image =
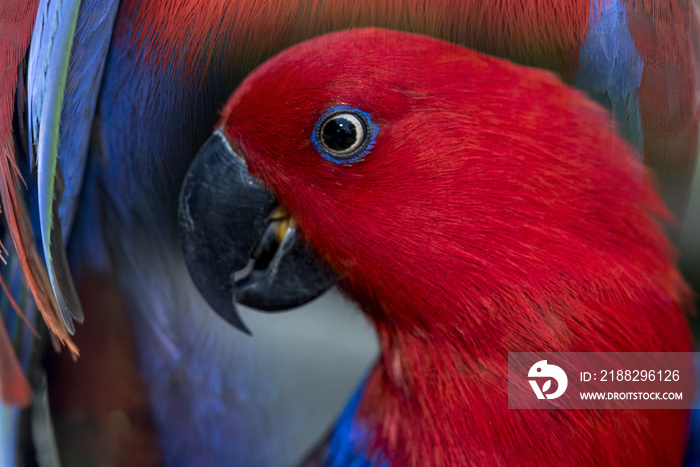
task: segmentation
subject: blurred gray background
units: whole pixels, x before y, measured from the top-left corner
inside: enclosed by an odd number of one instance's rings
[[[696,291],[700,294],[700,164],[698,164],[695,171],[694,182],[693,180],[690,202],[682,229],[680,239],[680,264],[685,276],[694,286]]]
[[[285,451],[292,449],[289,465],[295,465],[332,426],[361,379],[374,362],[378,354],[376,336],[371,324],[357,308],[334,288],[323,296],[306,306],[284,313],[265,314],[241,306],[241,316],[253,334],[252,340],[262,340],[266,349],[266,365],[271,363],[272,368],[265,368],[267,373],[274,375],[276,392],[275,406],[279,420],[294,426],[278,427],[296,442],[286,442],[280,448]]]

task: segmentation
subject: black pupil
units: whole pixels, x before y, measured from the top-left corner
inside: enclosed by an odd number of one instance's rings
[[[357,130],[354,123],[342,116],[338,116],[331,119],[323,126],[321,135],[324,143],[329,149],[336,151],[344,151],[350,149],[357,141]]]

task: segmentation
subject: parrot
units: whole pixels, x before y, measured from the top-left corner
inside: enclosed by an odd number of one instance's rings
[[[232,289],[207,270],[191,275],[178,231],[178,197],[188,168],[216,124],[219,110],[246,75],[267,58],[300,41],[335,30],[372,26],[427,34],[524,65],[548,69],[611,109],[620,131],[657,174],[664,199],[677,218],[682,220],[695,159],[699,120],[697,6],[691,0],[630,0],[487,2],[348,1],[210,0],[149,1],[7,0],[0,8],[0,60],[4,60],[0,115],[2,198],[7,234],[4,245],[14,245],[3,273],[10,293],[1,305],[7,333],[0,332],[0,397],[11,405],[32,407],[61,429],[43,431],[45,439],[54,437],[64,463],[86,465],[89,457],[103,457],[119,465],[194,464],[286,465],[306,449],[300,428],[317,405],[313,397],[289,410],[289,391],[296,385],[292,354],[282,365],[272,363],[273,344],[243,336],[225,325],[212,308],[233,325],[243,327],[231,301],[210,302],[215,288]],[[302,260],[303,269],[285,270],[250,289],[241,303],[272,311],[300,305],[319,296],[335,280],[332,271],[315,269],[313,254],[292,241],[288,253]],[[0,432],[5,464],[12,465],[24,444],[18,439],[19,427],[38,423],[20,423],[18,410],[9,405]],[[56,348],[66,347],[68,352],[44,357],[47,339]],[[9,308],[13,297],[29,324]],[[33,329],[48,338],[36,341]]]
[[[316,256],[318,277],[335,276],[342,291],[357,303],[376,328],[382,354],[346,410],[330,442],[324,466],[682,465],[688,437],[689,410],[510,410],[507,404],[507,355],[508,351],[605,352],[691,352],[693,347],[686,316],[692,305],[692,293],[674,264],[674,251],[660,224],[673,217],[653,190],[653,176],[643,169],[634,146],[618,135],[607,111],[545,70],[530,68],[423,35],[369,28],[331,33],[293,46],[251,72],[228,100],[215,131],[194,160],[183,183],[179,208],[180,233],[190,272],[213,307],[225,302],[254,303],[258,295],[280,283],[283,296],[292,271],[308,271],[311,257]],[[252,272],[228,288],[218,286],[234,271],[243,270],[249,257],[256,261]]]

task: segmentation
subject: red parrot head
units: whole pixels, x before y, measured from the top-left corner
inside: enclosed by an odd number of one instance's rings
[[[372,29],[329,34],[290,48],[254,71],[230,98],[216,132],[196,157],[184,182],[180,200],[181,236],[190,273],[209,303],[232,323],[243,326],[235,313],[234,300],[265,310],[290,308],[318,295],[335,281],[374,320],[383,355],[365,383],[354,419],[368,430],[366,446],[372,456],[390,455],[393,465],[481,465],[502,464],[539,465],[567,457],[572,463],[618,465],[623,457],[631,464],[670,465],[679,463],[685,447],[686,411],[514,411],[506,407],[507,351],[690,351],[691,341],[684,313],[689,293],[671,258],[673,252],[658,223],[668,215],[629,145],[615,133],[610,115],[580,92],[566,86],[550,73],[523,67],[423,36]],[[618,447],[635,446],[635,452]]]
[[[233,297],[262,309],[287,308],[319,294],[338,278],[342,287],[376,320],[421,333],[443,332],[460,339],[468,329],[481,328],[480,339],[497,334],[518,343],[530,332],[542,332],[544,348],[600,334],[601,312],[629,316],[604,326],[652,326],[634,317],[669,301],[679,308],[687,290],[669,258],[671,250],[656,219],[667,215],[630,147],[616,135],[608,113],[550,73],[517,65],[428,37],[367,28],[331,34],[292,47],[255,70],[230,98],[208,154],[227,150],[226,163],[200,157],[194,162],[180,198],[183,242],[193,276],[213,305],[230,306]],[[249,203],[240,192],[242,186],[259,188],[264,201]],[[247,265],[251,256],[256,262],[249,277],[235,280],[231,272]],[[616,348],[608,330],[596,345]],[[682,313],[678,313],[676,330],[687,337]],[[578,337],[570,330],[575,323],[581,331]],[[313,254],[297,244],[310,245]],[[319,258],[324,267],[311,266]],[[235,262],[227,257],[236,250]]]

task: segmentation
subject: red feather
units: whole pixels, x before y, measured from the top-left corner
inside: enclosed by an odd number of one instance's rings
[[[607,410],[515,411],[507,409],[507,351],[691,351],[691,339],[684,312],[689,307],[691,292],[674,266],[674,252],[658,223],[670,217],[628,144],[616,135],[607,112],[545,71],[525,68],[429,38],[375,30],[331,35],[296,46],[260,67],[244,81],[227,105],[222,121],[230,143],[285,205],[312,246],[342,278],[341,286],[376,324],[383,355],[370,377],[358,412],[374,436],[374,447],[391,455],[393,465],[620,465],[679,465],[684,457],[689,413],[678,410]],[[343,104],[368,112],[379,129],[374,148],[359,162],[347,167],[321,158],[310,141],[316,120],[329,108]]]
[[[23,373],[16,356],[6,329],[4,325],[0,325],[0,403],[15,405],[22,407],[26,407],[30,404],[32,396],[32,391],[29,383]]]
[[[165,69],[174,61],[183,61],[191,73],[200,73],[211,65],[213,51],[224,51],[239,77],[243,77],[264,59],[295,43],[323,33],[354,27],[374,26],[418,32],[473,47],[484,52],[558,71],[568,77],[574,71],[580,45],[588,28],[590,0],[525,0],[496,2],[441,0],[429,2],[414,0],[309,0],[286,1],[276,0],[178,0],[170,2],[127,0],[122,3],[117,35],[121,39],[129,38],[139,50],[146,50],[147,60]]]
[[[14,113],[15,97],[19,64],[27,50],[38,1],[10,0],[4,2],[0,7],[0,70],[0,190],[5,214],[14,242],[18,244],[18,231],[16,218],[16,178],[18,173],[14,157],[14,142],[12,134],[12,118]],[[31,389],[21,370],[4,325],[0,321],[0,401],[23,406],[28,405],[31,399]]]
[[[697,146],[700,117],[700,17],[695,0],[654,1],[646,0],[626,0],[630,31],[644,64],[639,94],[644,137],[645,163],[656,170],[669,199],[678,199],[685,206],[697,158]]]

